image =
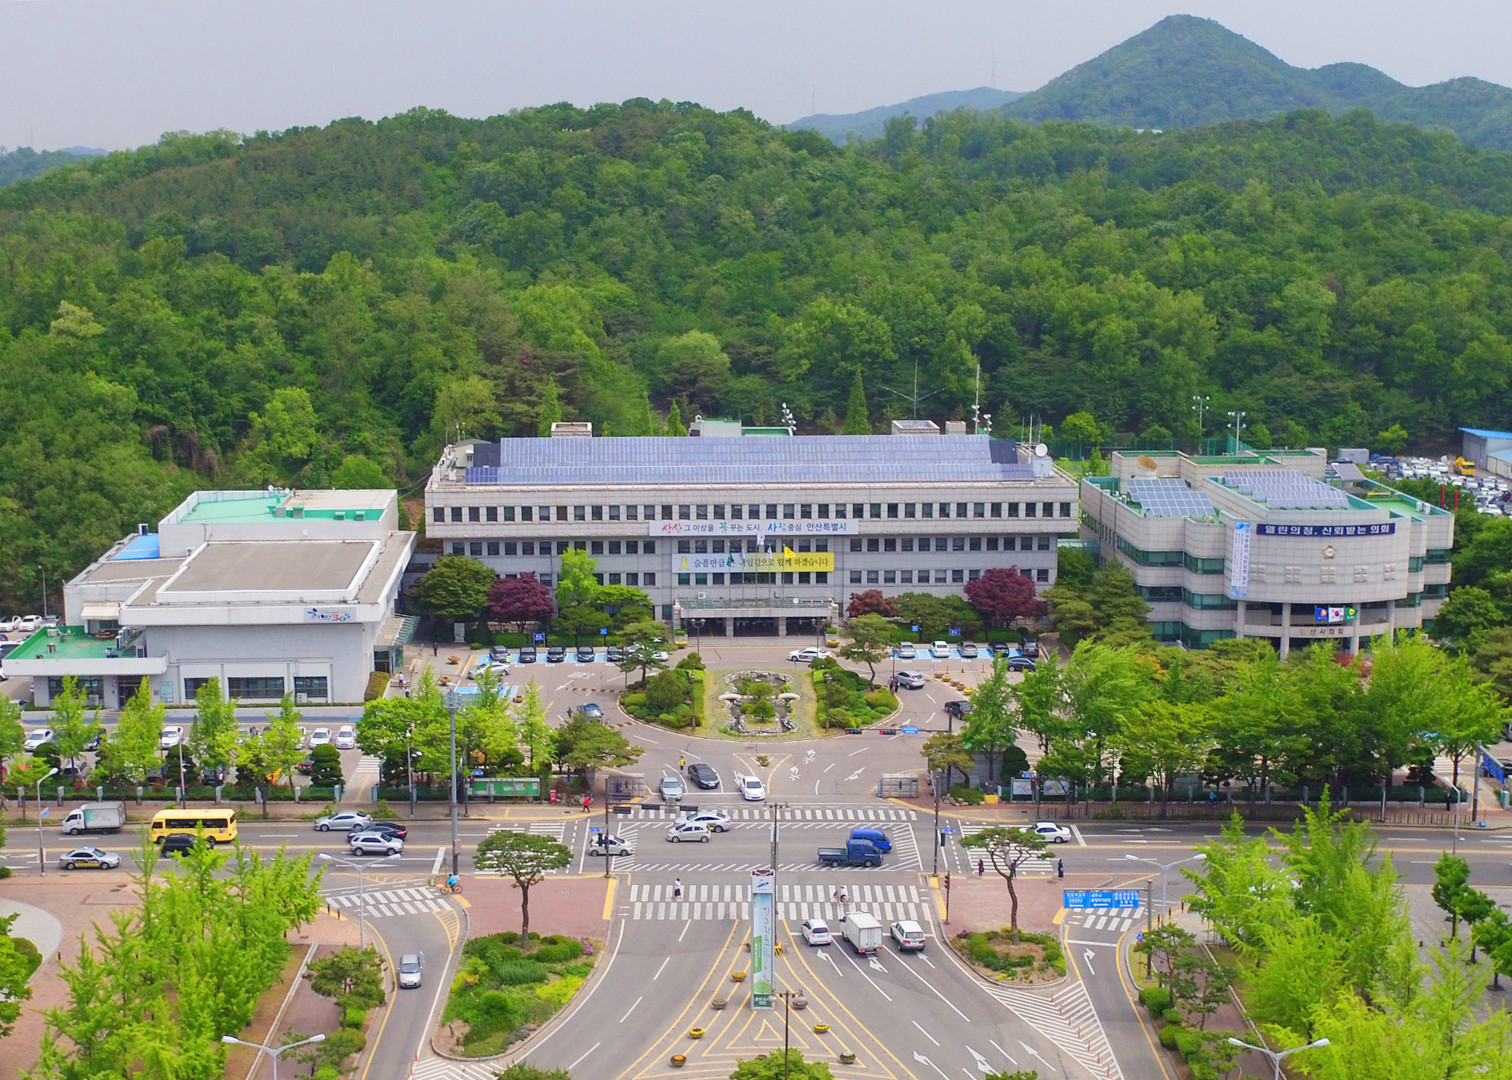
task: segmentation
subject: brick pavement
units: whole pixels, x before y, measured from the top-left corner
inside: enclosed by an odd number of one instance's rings
[[[608,883],[601,875],[561,876],[552,875],[530,889],[531,931],[542,935],[559,933],[577,937],[606,938],[609,924],[604,915]],[[468,906],[468,937],[475,938],[505,931],[519,931],[521,923],[521,893],[505,878],[468,876],[463,879],[464,897]],[[624,881],[617,881],[617,888],[626,888]]]

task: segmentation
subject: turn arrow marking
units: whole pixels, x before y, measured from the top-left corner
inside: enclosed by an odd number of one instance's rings
[[[919,1063],[927,1064],[937,1072],[942,1078],[947,1075],[927,1057],[919,1052],[915,1051],[913,1055],[914,1060]]]
[[[984,1074],[992,1073],[993,1069],[982,1055],[969,1046],[965,1047],[974,1059],[977,1069]]]
[[[1026,1053],[1043,1062],[1046,1068],[1055,1071],[1049,1064],[1047,1060],[1042,1057],[1039,1053],[1026,1043],[1020,1041],[1020,1044]]]
[[[1084,958],[1090,974],[1096,975],[1092,962],[1095,958],[1094,952],[1090,949],[1084,949]]]

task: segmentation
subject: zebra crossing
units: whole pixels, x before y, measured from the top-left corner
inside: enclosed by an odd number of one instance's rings
[[[671,884],[631,884],[622,910],[633,920],[678,921],[734,921],[750,916],[750,890],[746,884],[684,884],[682,898],[674,898]],[[846,886],[849,911],[865,910],[885,923],[910,918],[927,925],[931,922],[930,902],[917,885],[867,884]],[[834,900],[834,890],[826,885],[801,884],[785,885],[778,883],[775,911],[777,919],[796,922],[816,917],[837,923],[843,915],[840,904]]]
[[[919,812],[912,809],[897,807],[848,806],[840,807],[816,806],[789,806],[780,812],[781,827],[790,827],[801,822],[910,822],[919,820]],[[729,806],[699,801],[692,804],[703,810],[714,809],[722,810],[732,821],[759,821],[769,826],[772,819],[772,812],[763,806],[741,805]],[[672,804],[641,804],[641,809],[659,814],[669,812],[674,816],[685,812],[689,807]]]
[[[1058,857],[1048,849],[1045,853],[1033,855],[1018,866],[1017,876],[1032,876],[1037,875],[1054,876]],[[960,841],[994,825],[975,822],[963,822],[958,825]],[[975,859],[983,857],[964,848],[959,851],[965,861],[967,870],[972,870]]]
[[[996,984],[985,986],[987,992],[1020,1018],[1051,1041],[1065,1054],[1084,1067],[1091,1075],[1109,1080],[1122,1080],[1123,1076],[1104,1029],[1093,1006],[1085,982],[1078,980],[1046,994]]]
[[[365,917],[369,919],[412,915],[449,910],[449,902],[432,887],[427,885],[366,892],[365,898]],[[355,914],[362,908],[363,896],[356,892],[329,895],[325,897],[330,903],[346,912]]]
[[[1067,918],[1065,924],[1091,930],[1107,930],[1121,933],[1130,929],[1141,915],[1142,907],[1074,911]]]
[[[495,1080],[500,1068],[498,1064],[488,1064],[464,1062],[436,1057],[427,1057],[414,1062],[409,1075],[412,1080]]]

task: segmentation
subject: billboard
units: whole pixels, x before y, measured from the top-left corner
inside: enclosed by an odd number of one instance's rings
[[[1231,599],[1242,599],[1247,597],[1252,525],[1247,522],[1236,522],[1232,533],[1230,558],[1228,563],[1229,575],[1229,595]]]
[[[828,552],[736,552],[717,554],[677,555],[677,572],[727,571],[732,573],[751,572],[778,572],[811,571],[832,572],[835,568],[835,555]]]
[[[752,934],[751,1007],[755,1009],[771,1009],[775,975],[774,969],[775,951],[774,889],[775,873],[770,867],[751,871]]]
[[[648,536],[719,536],[810,535],[855,535],[859,530],[854,520],[822,520],[799,519],[795,520],[708,520],[704,521],[692,520],[646,522]]]

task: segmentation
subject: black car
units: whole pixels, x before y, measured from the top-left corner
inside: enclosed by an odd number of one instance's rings
[[[175,833],[169,835],[163,840],[161,850],[162,854],[182,857],[192,851],[197,841],[196,836],[185,833]],[[214,841],[207,836],[203,841],[206,846],[213,847]]]
[[[387,836],[392,836],[402,840],[407,838],[407,829],[402,825],[395,823],[383,821],[374,821],[362,829],[362,832],[377,833]]]
[[[620,646],[614,645],[608,647],[606,653],[606,661],[612,663],[618,663],[624,659],[624,649]]]
[[[546,659],[548,663],[561,663],[565,661],[566,651],[565,646],[550,646],[547,651]]]
[[[523,646],[519,651],[518,662],[521,664],[533,664],[537,662],[537,649],[533,646]]]
[[[576,658],[579,663],[592,663],[596,658],[596,650],[591,646],[578,646],[576,650]]]
[[[1007,662],[1007,670],[1012,671],[1032,672],[1036,670],[1036,662],[1031,657],[1021,655],[1020,656],[1010,657]]]
[[[945,703],[945,710],[947,715],[957,720],[962,720],[972,711],[972,707],[969,702],[962,700],[953,700]]]
[[[688,776],[700,789],[717,789],[720,785],[720,779],[713,767],[705,763],[695,763],[688,766]]]

